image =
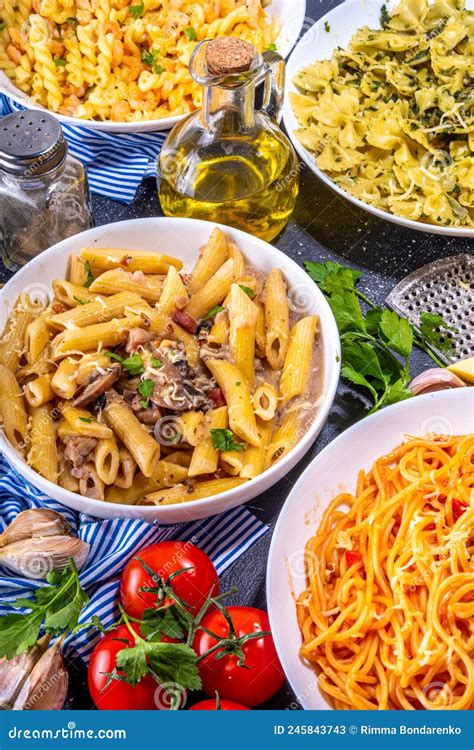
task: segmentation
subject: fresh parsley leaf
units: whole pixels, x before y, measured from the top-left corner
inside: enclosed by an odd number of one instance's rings
[[[92,423],[92,418],[80,417],[79,416],[79,420],[85,423]]]
[[[444,320],[443,316],[439,314],[426,312],[422,312],[420,316],[420,331],[423,342],[429,346],[433,346],[449,357],[454,351],[454,345],[451,339],[446,335],[448,331],[455,333],[457,329],[447,324]]]
[[[158,52],[154,49],[149,49],[151,50],[142,50],[141,57],[141,61],[145,64],[152,66],[156,61],[157,56]]]
[[[257,295],[256,294],[250,287],[240,284],[240,288],[245,292],[250,299],[255,299],[253,298]]]
[[[355,286],[361,276],[361,272],[355,270],[330,261],[323,263],[318,263],[310,261],[305,261],[304,266],[311,279],[317,283],[321,290],[326,293],[349,291],[356,292]]]
[[[123,358],[116,353],[112,352],[104,352],[105,355],[116,361],[120,362],[125,369],[133,376],[142,375],[145,369],[142,357],[138,354],[134,354],[127,358]]]
[[[54,65],[55,63],[56,67],[65,67],[66,65],[66,60],[61,58],[55,58],[54,61]]]
[[[165,70],[165,68],[159,64],[155,63],[153,66],[153,70],[157,75],[161,75]]]
[[[330,294],[328,298],[329,303],[337,323],[339,329],[341,333],[348,331],[355,331],[366,332],[364,319],[360,305],[356,295],[352,292],[346,291],[346,292]]]
[[[140,382],[138,388],[138,392],[142,399],[140,403],[143,408],[147,408],[149,399],[153,393],[155,385],[155,381],[151,379],[145,379]]]
[[[62,572],[54,571],[47,576],[48,585],[36,590],[32,599],[18,599],[9,606],[16,608],[26,608],[30,610],[27,614],[14,613],[3,616],[0,620],[0,656],[9,659],[24,652],[37,642],[41,626],[48,632],[59,633],[73,628],[77,625],[79,616],[84,606],[90,600],[80,585],[76,567],[72,559],[68,565]]]
[[[213,445],[215,449],[222,452],[235,450],[236,451],[240,451],[244,450],[244,446],[234,440],[235,436],[232,430],[220,428],[210,430]]]
[[[67,20],[69,24],[75,27],[78,25],[78,21],[77,18],[72,17],[68,17]]]
[[[346,379],[356,385],[367,388],[370,392],[375,402],[377,401],[377,391],[369,381],[365,378],[363,374],[354,369],[353,367],[348,364],[346,364],[341,367],[341,375]]]
[[[142,17],[144,10],[144,2],[139,3],[141,4],[133,5],[129,6],[128,10],[130,15],[136,20]]]
[[[185,34],[187,38],[189,41],[193,41],[197,39],[197,35],[195,29],[191,26],[186,29],[185,30]]]
[[[162,366],[162,364],[161,360],[154,355],[152,355],[150,361],[152,366],[156,368]]]
[[[277,47],[275,43],[268,44],[267,51],[277,51]]]
[[[151,641],[155,640],[161,640],[163,635],[178,640],[182,640],[187,632],[189,624],[180,609],[174,605],[158,609],[147,609],[143,614],[142,621],[140,625],[140,631],[144,637]]]
[[[377,307],[368,310],[366,314],[365,320],[367,333],[373,336],[376,336],[379,330],[380,322],[383,311],[383,308]]]
[[[84,300],[76,296],[73,296],[73,299],[81,305],[85,305],[88,304],[89,300]]]
[[[374,346],[364,341],[343,341],[342,346],[342,358],[344,366],[351,366],[366,377],[372,378],[384,388],[386,381],[386,377],[382,370],[377,350]]]
[[[202,686],[196,662],[196,655],[191,647],[183,643],[172,643],[149,641],[138,639],[133,647],[123,649],[118,652],[116,658],[117,667],[125,673],[127,681],[132,685],[136,685],[145,675],[151,672],[157,681],[162,684],[170,682],[175,683],[184,689],[197,690]]]
[[[330,31],[330,25],[328,21],[325,21],[324,24],[324,28],[327,33],[331,32]]]
[[[91,269],[90,262],[86,259],[84,266],[85,264],[85,269],[87,273],[87,277],[86,280],[83,285],[85,288],[89,288],[92,284],[95,279]]]
[[[380,17],[380,22],[382,29],[385,29],[388,25],[390,21],[390,15],[385,4],[383,4],[381,8]]]
[[[389,405],[412,397],[413,393],[410,389],[406,387],[402,379],[388,385],[385,396],[384,401],[384,405]]]
[[[210,308],[206,314],[203,319],[205,321],[209,320],[216,316],[217,314],[225,309],[222,305],[217,305],[211,308]]]
[[[411,325],[405,318],[401,318],[394,312],[384,308],[380,322],[380,331],[389,348],[396,352],[406,359],[408,358],[411,353],[413,345],[413,331]]]

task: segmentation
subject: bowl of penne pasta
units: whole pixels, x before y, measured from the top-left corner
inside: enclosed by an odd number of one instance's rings
[[[172,523],[209,516],[250,500],[282,478],[310,448],[325,421],[334,398],[339,376],[339,337],[331,310],[317,287],[294,261],[263,241],[235,229],[191,219],[149,218],[115,223],[86,231],[51,247],[18,272],[0,293],[0,408],[2,419],[0,446],[9,461],[27,481],[65,505],[98,517],[137,516]]]

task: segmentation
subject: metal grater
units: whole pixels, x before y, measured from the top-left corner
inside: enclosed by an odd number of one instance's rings
[[[447,332],[447,336],[452,339],[454,346],[453,356],[448,357],[435,347],[431,348],[441,360],[448,364],[474,355],[474,257],[465,253],[439,260],[424,266],[406,277],[392,290],[387,299],[387,305],[401,316],[406,317],[413,325],[418,326],[420,312],[429,312],[442,314],[446,323],[456,328],[457,332]]]

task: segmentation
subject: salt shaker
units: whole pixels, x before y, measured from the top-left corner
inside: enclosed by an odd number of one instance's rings
[[[9,270],[15,271],[41,252],[57,242],[93,226],[87,177],[82,164],[68,153],[68,147],[60,125],[56,119],[44,111],[24,111],[11,114],[0,120],[0,248],[3,262]]]

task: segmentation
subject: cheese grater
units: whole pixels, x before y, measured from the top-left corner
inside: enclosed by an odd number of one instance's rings
[[[419,327],[419,317],[422,312],[441,313],[446,323],[458,330],[445,333],[453,342],[453,354],[448,356],[433,346],[430,347],[441,360],[448,364],[474,355],[474,257],[468,254],[461,254],[438,260],[424,266],[406,277],[392,290],[387,299],[387,305],[401,316],[406,317],[415,327]]]

